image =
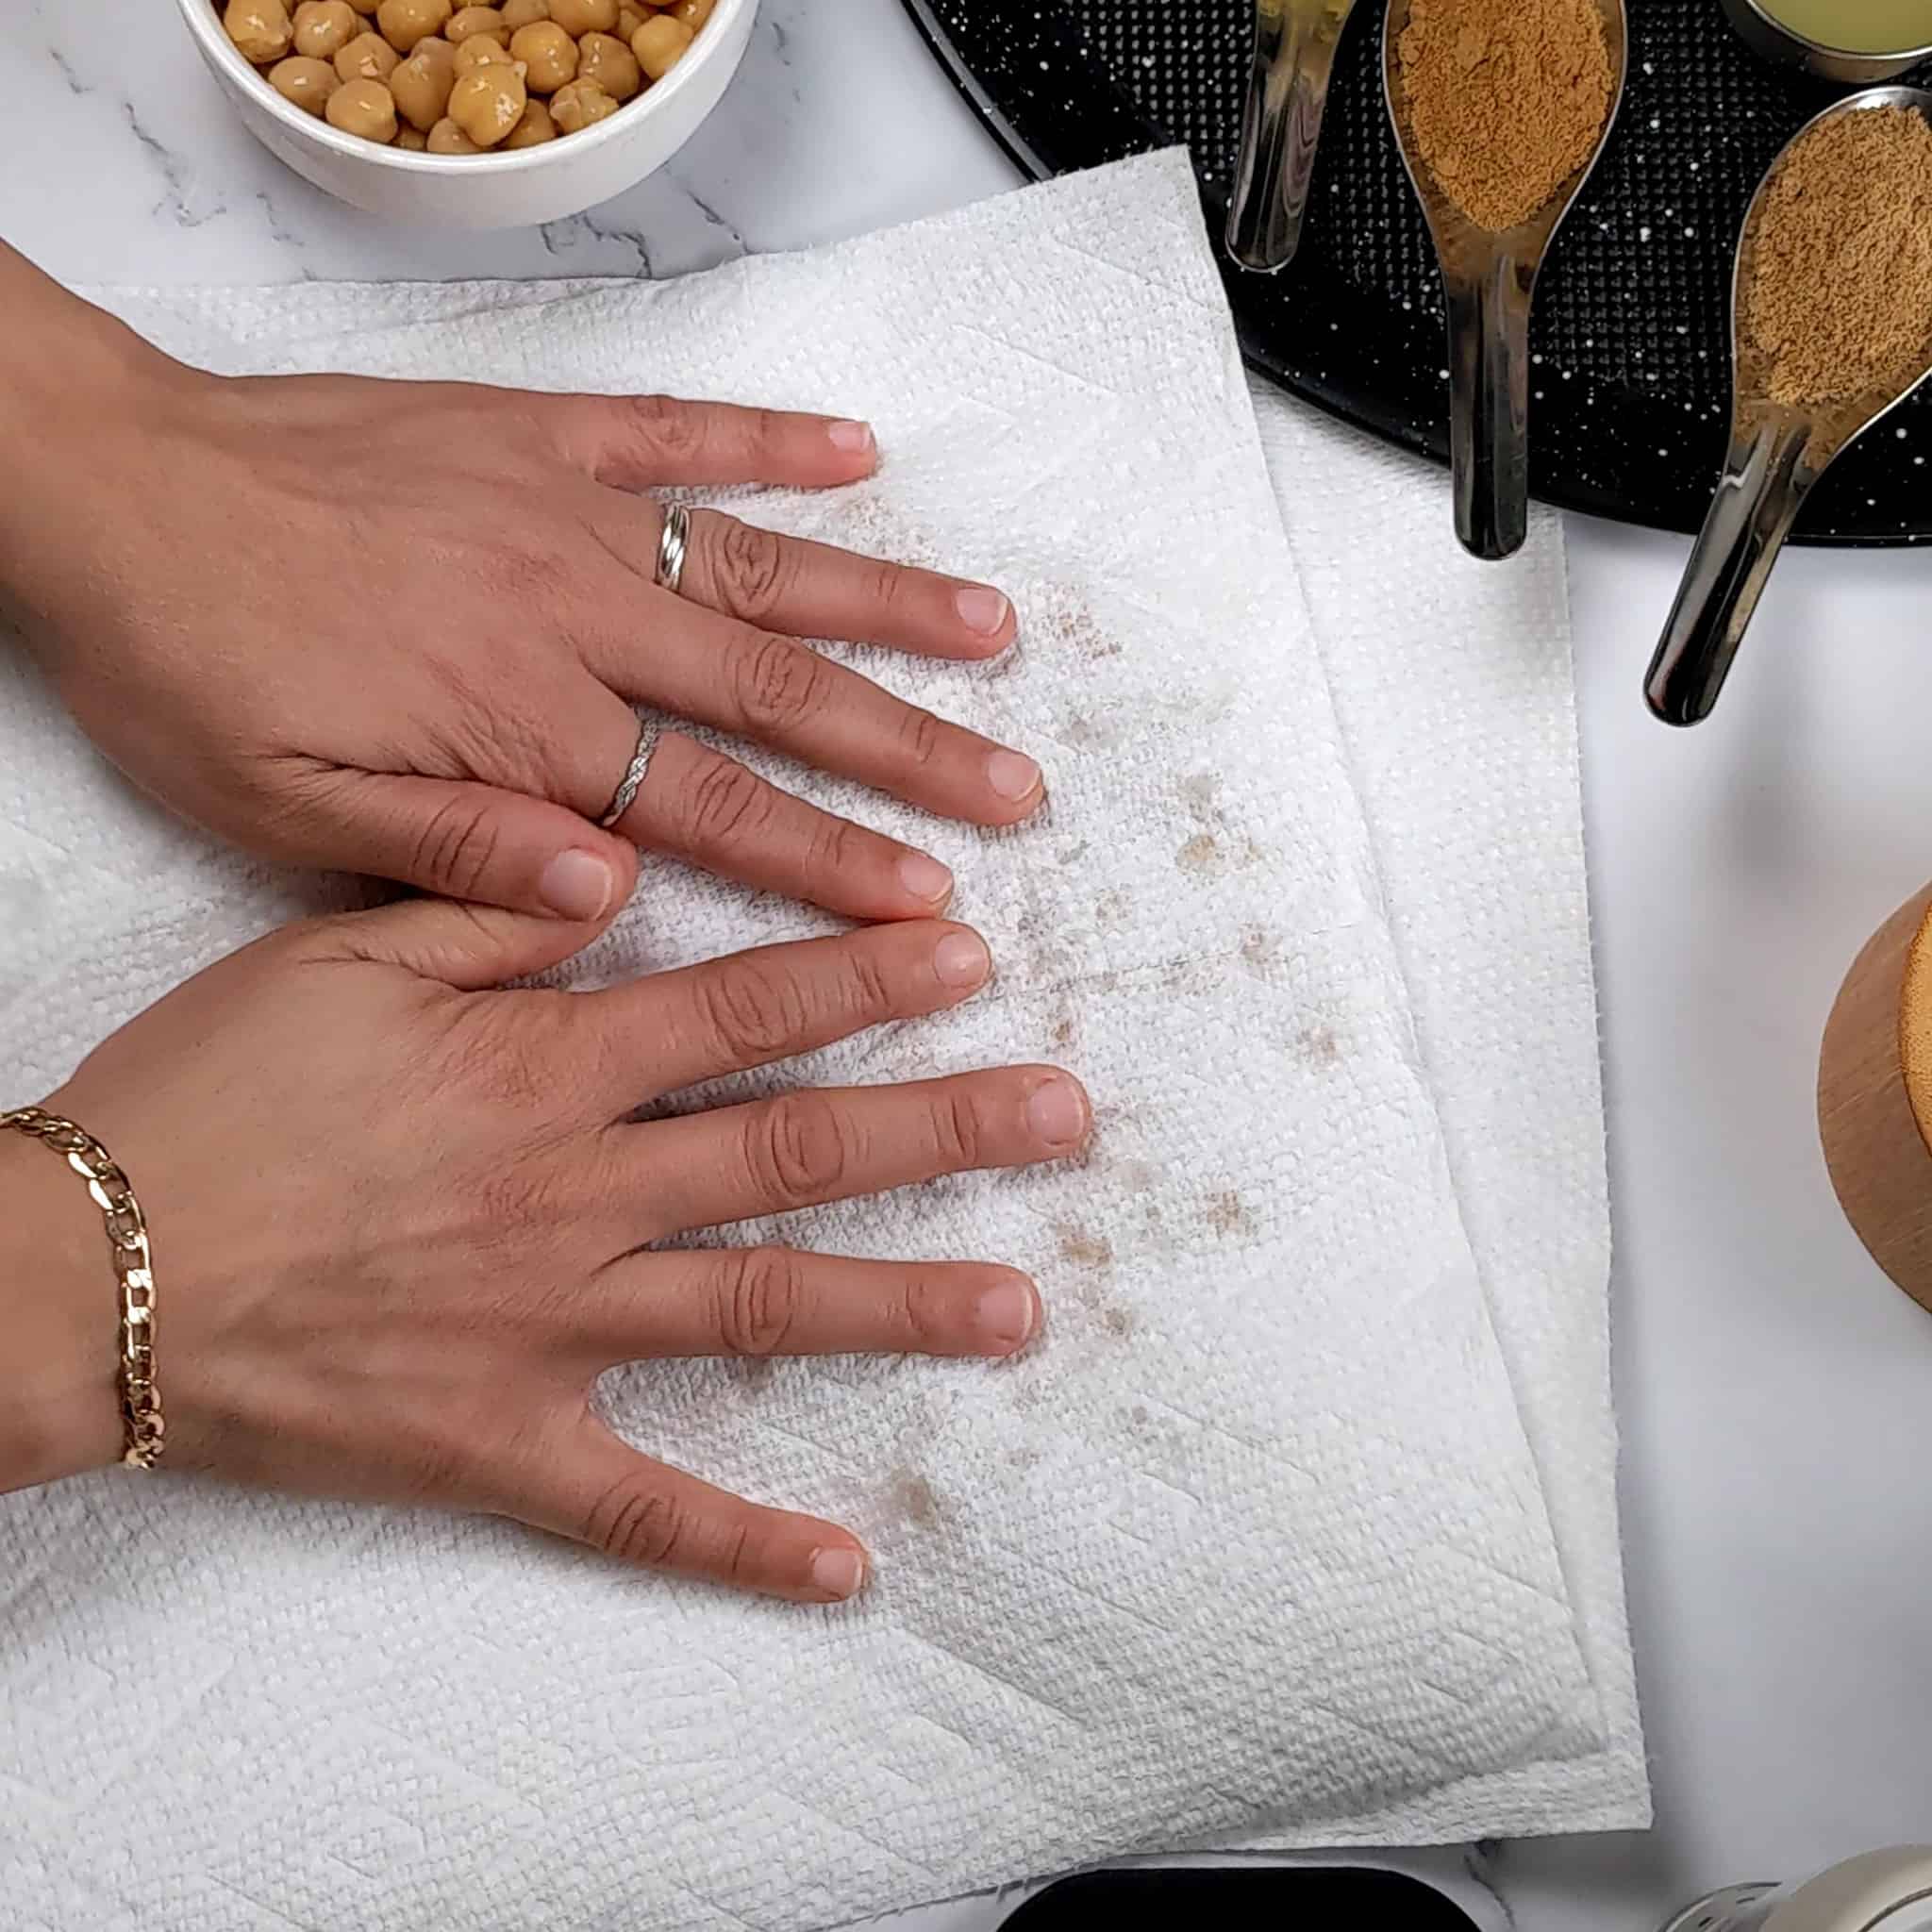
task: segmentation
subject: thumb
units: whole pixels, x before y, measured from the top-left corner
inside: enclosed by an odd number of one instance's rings
[[[357,774],[332,803],[343,858],[358,871],[393,879],[442,897],[542,915],[574,924],[600,924],[626,901],[637,881],[637,858],[629,841],[598,828],[563,805],[484,784],[400,774]]]

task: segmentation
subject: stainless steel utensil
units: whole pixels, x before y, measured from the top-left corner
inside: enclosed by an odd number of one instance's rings
[[[1298,246],[1337,46],[1355,0],[1256,0],[1256,33],[1234,188],[1226,227],[1226,247],[1242,268],[1274,274],[1292,259]]]
[[[1740,294],[1754,272],[1757,221],[1766,189],[1790,147],[1829,117],[1891,105],[1912,108],[1932,122],[1932,93],[1903,86],[1873,89],[1836,104],[1807,125],[1766,171],[1743,220],[1734,272],[1732,300],[1734,398],[1731,441],[1721,479],[1646,679],[1645,693],[1652,711],[1665,723],[1686,726],[1707,718],[1717,700],[1777,556],[1809,491],[1841,451],[1912,392],[1932,372],[1932,350],[1921,374],[1895,393],[1871,393],[1809,409],[1771,400],[1768,369],[1749,350],[1739,326]]]
[[[1890,81],[1932,56],[1932,44],[1888,54],[1863,54],[1831,47],[1802,34],[1773,17],[1755,0],[1722,0],[1724,11],[1741,39],[1764,58],[1799,68],[1820,78],[1856,87]]]
[[[1451,454],[1456,529],[1466,550],[1491,561],[1515,554],[1526,537],[1528,494],[1528,325],[1535,283],[1552,240],[1610,137],[1624,93],[1629,41],[1623,0],[1598,0],[1613,76],[1612,101],[1595,149],[1538,212],[1509,231],[1490,231],[1472,222],[1436,183],[1415,148],[1397,49],[1411,13],[1410,0],[1390,0],[1384,29],[1384,80],[1391,121],[1434,241],[1447,300],[1451,391]]]

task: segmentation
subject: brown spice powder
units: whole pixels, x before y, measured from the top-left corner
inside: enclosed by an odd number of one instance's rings
[[[1752,232],[1748,271],[1740,292],[1740,327],[1746,357],[1761,358],[1767,392],[1778,403],[1803,408],[1904,391],[1932,362],[1932,127],[1908,107],[1889,106],[1843,113],[1819,125],[1792,144],[1765,191]]]
[[[1613,78],[1601,16],[1594,0],[1416,0],[1398,43],[1397,55],[1414,150],[1433,180],[1470,220],[1491,232],[1514,227],[1541,209],[1593,152],[1612,107]]]

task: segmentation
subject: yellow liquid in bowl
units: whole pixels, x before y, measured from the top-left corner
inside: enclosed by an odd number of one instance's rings
[[[1878,54],[1902,52],[1932,44],[1932,0],[1757,0],[1761,10],[1781,24],[1823,46],[1842,52]]]

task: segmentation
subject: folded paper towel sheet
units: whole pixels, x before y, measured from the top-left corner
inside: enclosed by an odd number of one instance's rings
[[[632,1576],[502,1524],[293,1504],[181,1483],[105,1478],[0,1503],[0,1768],[15,1799],[0,1821],[6,1894],[56,1927],[130,1924],[159,1896],[182,1924],[816,1925],[1131,1848],[1373,1816],[1602,1742],[1602,1702],[1579,1647],[1555,1538],[1457,1200],[1361,810],[1267,479],[1186,167],[1169,156],[1040,190],[809,258],[758,260],[669,288],[330,289],[118,297],[137,326],[209,367],[466,375],[541,387],[666,388],[868,414],[891,456],[861,491],[760,499],[760,521],[990,576],[1015,590],[1025,642],[1008,662],[974,670],[850,653],[898,690],[1045,755],[1054,798],[1045,821],[1011,837],[940,825],[808,773],[773,771],[798,791],[921,840],[953,864],[1003,967],[996,990],[965,1011],[813,1058],[796,1078],[897,1078],[1019,1056],[1065,1059],[1099,1097],[1097,1145],[1083,1169],[959,1180],[769,1230],[844,1253],[1001,1255],[1041,1274],[1051,1333],[1008,1368],[870,1362],[640,1367],[606,1383],[612,1417],[642,1445],[752,1493],[852,1521],[879,1558],[864,1603],[812,1614]],[[233,943],[351,889],[275,873],[204,845],[109,777],[14,658],[0,725],[1,1060],[25,1095],[44,1091],[99,1033]],[[576,971],[588,982],[818,928],[810,915],[654,864],[635,908]]]
[[[1603,1717],[1597,1740],[1581,1754],[1554,1740],[1551,1755],[1442,1789],[1377,1815],[1297,1827],[1275,1842],[1390,1844],[1538,1833],[1635,1829],[1650,1824],[1649,1788],[1624,1600],[1607,1322],[1610,1231],[1561,521],[1538,509],[1524,550],[1503,570],[1463,555],[1442,512],[1443,475],[1253,381],[1250,386],[1264,450],[1366,818],[1465,1224],[1538,1466]]]

